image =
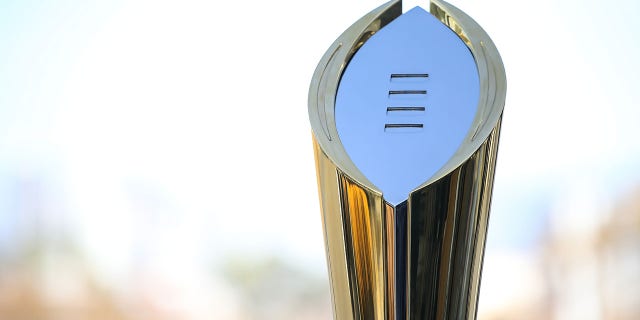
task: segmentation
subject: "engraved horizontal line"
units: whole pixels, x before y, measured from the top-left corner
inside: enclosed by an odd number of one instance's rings
[[[389,93],[389,95],[426,95],[428,91],[424,90],[390,90]]]
[[[391,74],[391,79],[400,78],[425,78],[429,77],[429,74],[425,73],[422,73],[418,74]]]
[[[387,107],[387,112],[402,111],[425,111],[425,107],[411,106],[403,106],[401,107]]]
[[[422,124],[418,124],[412,123],[414,124],[385,124],[385,129],[402,128],[423,128],[424,125]]]

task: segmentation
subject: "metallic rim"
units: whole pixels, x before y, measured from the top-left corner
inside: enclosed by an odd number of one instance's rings
[[[310,87],[308,103],[309,116],[313,132],[322,149],[334,163],[357,182],[374,192],[380,193],[379,189],[368,180],[353,163],[344,149],[338,135],[334,117],[335,99],[341,76],[351,58],[366,40],[387,24],[402,14],[401,0],[393,0],[375,9],[350,26],[330,47],[320,61],[314,73]],[[481,146],[496,125],[503,111],[506,93],[506,76],[501,58],[493,42],[483,29],[470,17],[460,10],[444,1],[432,0],[430,8],[431,13],[460,37],[467,45],[474,57],[478,70],[481,88],[477,114],[472,125],[472,129],[454,156],[435,174],[420,186],[416,190],[442,178],[459,166]]]

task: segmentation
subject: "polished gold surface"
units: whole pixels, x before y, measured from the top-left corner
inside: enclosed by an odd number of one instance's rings
[[[340,181],[342,205],[347,251],[347,264],[349,268],[350,287],[357,292],[353,295],[354,312],[357,319],[383,319],[385,314],[385,299],[387,282],[385,278],[388,273],[385,269],[384,242],[385,235],[383,202],[381,196],[369,193],[363,188],[344,175],[340,174]]]
[[[361,18],[342,34],[330,47],[321,60],[314,74],[309,92],[309,115],[313,131],[317,174],[334,315],[335,319],[470,319],[475,318],[500,127],[506,89],[506,81],[501,59],[495,47],[482,28],[464,13],[443,1],[432,0],[431,13],[460,36],[470,49],[478,67],[481,89],[478,111],[470,132],[454,156],[431,178],[409,195],[408,203],[394,208],[385,202],[382,194],[353,164],[343,148],[338,136],[334,116],[335,96],[341,75],[352,56],[365,41],[381,28],[401,14],[401,1],[390,1]],[[408,238],[396,244],[397,230],[405,230]],[[397,224],[400,214],[406,214],[406,225]]]
[[[347,261],[345,237],[343,227],[343,220],[340,196],[341,192],[340,187],[338,183],[339,179],[337,167],[328,158],[314,138],[313,143],[316,162],[316,166],[321,209],[324,233],[325,245],[327,253],[327,264],[329,273],[333,312],[335,319],[346,319],[344,320],[356,319],[353,312],[355,307],[352,303],[352,298],[351,287],[349,281],[348,268],[354,269],[348,265]]]
[[[409,200],[409,235],[407,319],[475,319],[477,302],[488,219],[500,127],[499,122],[486,141],[465,163],[446,176],[432,184],[413,192]]]
[[[394,319],[396,311],[394,298],[396,293],[396,288],[395,283],[396,279],[395,274],[396,274],[395,265],[395,231],[395,211],[394,207],[386,203],[384,205],[384,250],[386,284],[385,300],[386,308],[386,319]]]
[[[393,213],[391,207],[383,203],[382,197],[378,194],[367,190],[350,179],[335,166],[321,149],[314,138],[314,145],[322,214],[334,312],[335,319],[392,319],[393,308],[388,305],[392,302],[393,292],[389,285],[393,283],[393,271],[388,271],[393,265],[393,255],[387,254],[389,245],[387,241],[394,225],[387,220]]]

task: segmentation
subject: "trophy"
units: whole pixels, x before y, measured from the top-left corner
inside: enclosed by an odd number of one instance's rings
[[[315,71],[310,86],[308,108],[312,131],[334,319],[475,319],[502,115],[505,101],[506,83],[504,68],[496,47],[482,28],[464,12],[442,0],[431,0],[429,11],[418,6],[403,13],[401,0],[393,0],[369,12],[340,35],[324,54]]]

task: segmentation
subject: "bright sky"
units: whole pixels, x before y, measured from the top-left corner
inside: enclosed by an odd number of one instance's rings
[[[0,242],[5,246],[28,227],[15,213],[21,205],[15,201],[16,184],[24,179],[42,186],[44,203],[57,209],[47,212],[46,225],[73,233],[91,259],[107,276],[125,272],[138,256],[130,247],[141,247],[147,260],[161,268],[197,268],[192,264],[239,254],[279,254],[311,270],[324,273],[325,261],[310,132],[307,116],[307,91],[312,72],[327,47],[347,26],[382,2],[331,0],[316,2],[284,1],[130,1],[0,1],[0,128]],[[499,48],[507,71],[508,87],[491,220],[488,257],[532,244],[552,205],[578,186],[590,190],[604,203],[640,180],[640,90],[639,1],[535,1],[459,1],[451,1],[481,24]],[[146,230],[147,238],[135,237],[138,230]]]

